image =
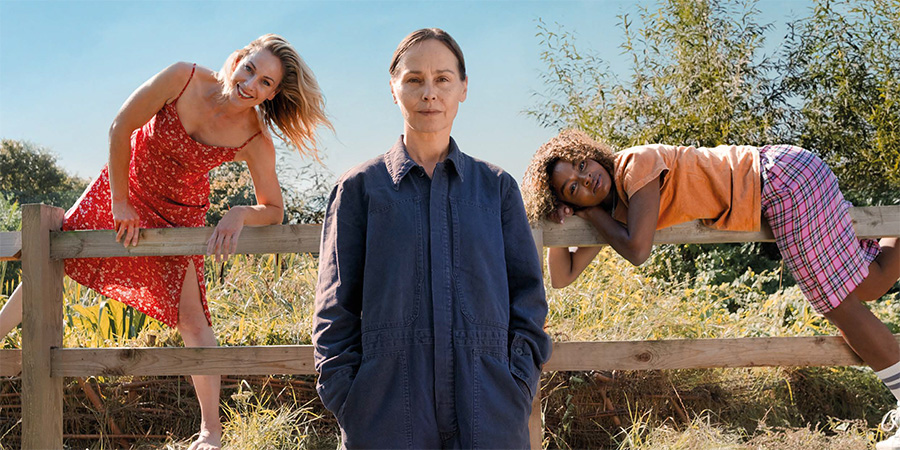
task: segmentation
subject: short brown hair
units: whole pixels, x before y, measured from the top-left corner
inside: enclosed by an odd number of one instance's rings
[[[535,153],[526,171],[523,184],[523,197],[529,220],[532,224],[536,224],[547,217],[549,213],[556,209],[560,202],[550,183],[550,173],[558,161],[563,160],[572,162],[584,159],[593,159],[603,166],[611,176],[614,176],[614,152],[611,147],[596,141],[580,130],[572,129],[566,129],[540,147]]]
[[[404,38],[400,43],[394,52],[390,67],[389,72],[392,77],[396,75],[397,67],[402,56],[413,46],[421,42],[431,39],[438,40],[447,46],[455,56],[458,62],[458,68],[461,81],[466,81],[466,73],[464,57],[461,49],[457,43],[448,33],[441,29],[437,28],[424,28],[415,31]]]

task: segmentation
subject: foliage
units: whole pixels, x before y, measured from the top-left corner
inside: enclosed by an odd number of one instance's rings
[[[758,13],[753,2],[667,0],[655,12],[642,7],[640,15],[643,26],[636,32],[630,16],[620,16],[624,42],[619,46],[632,63],[630,78],[625,82],[609,69],[609,65],[599,57],[576,49],[574,34],[563,31],[555,31],[541,21],[538,26],[540,42],[545,48],[540,57],[549,67],[542,77],[547,90],[538,105],[527,111],[542,125],[555,128],[574,127],[582,129],[596,138],[619,147],[658,142],[711,146],[727,143],[761,144],[774,138],[775,126],[783,112],[774,100],[778,97],[774,84],[764,75],[774,64],[765,58],[757,62],[757,54],[763,46],[766,27],[753,21]]]
[[[291,406],[283,405],[273,409],[268,398],[262,398],[245,383],[241,383],[237,393],[231,395],[233,405],[225,405],[224,410],[227,419],[223,428],[223,447],[239,449],[265,448],[270,449],[298,449],[335,447],[335,435],[319,436],[316,422],[320,418],[308,404]]]
[[[13,197],[12,193],[0,193],[0,231],[16,231],[21,229],[21,209],[19,204]]]
[[[45,203],[67,208],[73,204],[87,186],[87,181],[69,174],[55,163],[57,158],[46,149],[29,142],[4,139],[0,142],[0,193],[10,196],[18,204],[35,203]]]
[[[166,328],[164,324],[125,304],[105,297],[67,278],[64,280],[65,290],[64,320],[68,332],[76,336],[81,347],[125,346],[133,344],[146,332],[160,332]]]
[[[788,271],[782,271],[782,260],[776,245],[772,243],[749,242],[738,244],[695,244],[663,245],[655,247],[648,262],[640,268],[644,273],[663,279],[684,282],[696,287],[732,282],[749,275],[777,272],[780,276],[766,283],[764,292],[771,294],[782,288],[796,284]]]
[[[263,345],[308,344],[312,342],[311,336],[315,286],[317,278],[317,258],[307,254],[288,254],[282,255],[236,256],[220,269],[213,268],[206,273],[219,275],[208,282],[208,298],[215,331],[220,345]]]
[[[783,90],[799,105],[790,116],[790,123],[797,124],[791,140],[801,146],[815,150],[826,160],[840,179],[843,191],[857,203],[895,204],[900,202],[900,57],[900,2],[893,0],[858,1],[854,0],[817,0],[810,17],[795,23],[785,46],[785,60],[781,65]]]
[[[0,192],[0,232],[7,231],[16,231],[21,229],[21,210],[18,203],[13,198],[12,193],[4,193]],[[20,275],[21,261],[0,261],[0,295],[10,295],[18,282]]]
[[[874,430],[891,397],[870,370],[855,368],[755,368],[614,373],[616,381],[606,392],[614,410],[630,408],[631,414],[619,411],[620,425],[614,424],[600,395],[601,386],[585,373],[544,374],[544,406],[549,448],[599,448],[598,440],[626,448],[733,448],[794,448],[793,442],[836,448],[877,438]],[[548,331],[560,341],[749,337],[836,334],[836,330],[812,310],[796,287],[767,292],[780,276],[780,272],[746,273],[734,281],[701,286],[647,275],[606,248],[570,288],[549,290]],[[316,257],[294,253],[280,258],[271,254],[232,257],[223,269],[208,264],[208,296],[215,332],[221,345],[310,344],[316,276]],[[265,391],[228,381],[223,384],[226,434],[236,448],[257,448],[255,442],[284,443],[272,448],[333,448],[337,431],[333,418],[317,401],[312,379],[295,391],[280,387]],[[132,329],[124,314],[97,308],[104,299],[68,280],[65,285],[65,347],[104,346],[181,346],[176,332],[148,318],[141,330]],[[134,416],[137,430],[174,429],[174,415],[185,438],[199,424],[199,410],[187,382],[177,389],[165,380],[151,380],[150,390],[137,394],[111,389],[107,399],[117,420]],[[892,293],[869,307],[896,332],[900,330],[900,296]],[[171,410],[177,399],[177,411],[156,416],[152,411]],[[6,426],[17,427],[15,420],[0,423],[0,435]],[[274,380],[270,386],[286,386],[295,382]],[[149,443],[132,448],[158,448],[162,445]],[[187,441],[166,448],[187,448]],[[103,323],[116,316],[116,326]],[[122,305],[110,301],[103,309]],[[283,391],[280,401],[268,401]],[[864,417],[866,422],[846,422]]]
[[[249,171],[243,162],[227,162],[210,171],[210,208],[207,213],[207,223],[214,225],[221,219],[230,207],[241,205],[255,205],[255,197]]]
[[[631,62],[628,78],[612,72],[605,60],[577,48],[574,35],[563,30],[554,30],[541,21],[537,27],[547,71],[542,75],[546,91],[528,112],[547,128],[577,127],[617,147],[657,142],[711,146],[727,143],[760,145],[775,142],[791,142],[817,152],[834,168],[846,197],[859,204],[900,202],[900,61],[900,2],[886,0],[870,2],[817,0],[811,16],[792,23],[793,33],[780,51],[783,58],[777,61],[759,55],[769,26],[758,24],[754,0],[660,0],[657,10],[641,9],[639,30],[628,16],[621,16],[622,50]],[[780,266],[779,256],[771,244],[659,246],[644,269],[653,274],[701,284],[730,281],[750,270],[758,274]],[[794,281],[787,275],[782,285],[791,285]]]
[[[626,449],[677,448],[749,448],[866,448],[866,443],[879,438],[875,429],[885,411],[894,403],[890,394],[869,369],[852,367],[786,368],[756,368],[586,373],[576,372],[545,374],[544,389],[544,415],[550,448],[621,448]],[[549,313],[546,327],[556,341],[598,341],[833,335],[838,331],[810,307],[796,286],[767,292],[780,279],[780,271],[759,273],[747,272],[733,281],[716,284],[699,285],[647,275],[606,247],[570,287],[548,290]],[[900,297],[896,292],[868,305],[895,333],[900,325]]]
[[[783,141],[811,149],[823,157],[839,177],[845,195],[858,204],[900,202],[900,58],[900,3],[893,1],[816,0],[810,16],[791,23],[792,32],[779,51],[780,61],[759,56],[768,25],[759,25],[753,0],[661,0],[658,10],[641,9],[642,27],[636,32],[629,16],[621,16],[623,43],[619,46],[631,62],[631,75],[625,80],[609,70],[609,64],[593,54],[578,50],[572,33],[554,30],[540,21],[538,32],[548,70],[542,76],[547,91],[529,112],[542,125],[555,128],[576,127],[619,147],[654,142],[713,146],[721,143],[762,144]]]
[[[595,55],[578,51],[572,33],[553,30],[540,21],[538,35],[545,49],[540,56],[549,68],[542,76],[547,90],[540,103],[527,112],[545,126],[557,128],[576,127],[618,148],[656,142],[702,146],[714,146],[727,143],[762,144],[780,140],[780,124],[785,111],[776,82],[766,76],[776,64],[768,58],[758,58],[768,26],[757,24],[755,1],[685,0],[664,0],[656,11],[641,8],[641,27],[636,32],[634,22],[627,16],[620,17],[624,40],[620,47],[631,62],[631,76],[625,81],[611,71],[607,63]],[[774,268],[779,262],[757,252],[759,244],[740,244],[727,246],[705,245],[660,246],[646,266],[653,273],[685,279],[696,278],[698,282],[731,280],[745,272],[748,265],[758,272]],[[728,274],[719,271],[714,280],[706,280],[704,275],[717,272],[712,268],[735,267]],[[710,267],[709,262],[742,262],[743,266],[717,265]]]
[[[823,427],[814,429],[810,427],[792,429],[774,428],[763,425],[763,432],[749,439],[739,430],[731,430],[716,425],[711,413],[703,412],[691,418],[689,423],[681,427],[668,423],[664,423],[655,427],[646,414],[634,417],[633,423],[617,434],[618,450],[711,450],[715,449],[746,450],[816,449],[823,450],[865,450],[869,443],[866,427],[857,421],[835,421]]]
[[[279,158],[277,169],[285,208],[284,220],[289,223],[319,223],[323,220],[332,176],[324,166],[317,162],[310,162],[298,167],[289,162],[295,154],[282,146],[278,146]],[[210,209],[207,214],[207,224],[216,224],[230,207],[241,205],[255,205],[256,201],[251,176],[245,164],[240,162],[230,162],[222,165],[210,172],[211,193],[210,198]]]

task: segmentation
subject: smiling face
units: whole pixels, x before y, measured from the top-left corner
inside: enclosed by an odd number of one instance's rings
[[[416,44],[404,53],[391,80],[391,89],[394,100],[398,105],[404,118],[406,134],[417,133],[446,133],[448,137],[460,103],[465,100],[467,92],[467,80],[462,80],[458,67],[458,60],[450,49],[443,43],[435,39],[429,39]]]
[[[589,207],[601,205],[610,205],[615,194],[612,178],[606,169],[599,163],[592,159],[585,159],[577,161],[570,161],[561,159],[556,162],[550,174],[550,185],[558,198],[565,203],[578,207]]]
[[[249,54],[236,62],[230,80],[232,86],[231,95],[236,101],[254,106],[261,104],[264,100],[272,100],[277,94],[283,75],[282,63],[273,53],[264,49]]]

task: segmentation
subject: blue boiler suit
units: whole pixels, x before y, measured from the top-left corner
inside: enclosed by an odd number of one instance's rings
[[[550,358],[551,341],[543,329],[547,306],[539,260],[516,181],[501,169],[462,153],[451,138],[449,156],[435,167],[432,178],[408,156],[402,137],[387,153],[354,168],[341,177],[330,196],[322,234],[313,336],[318,393],[327,409],[336,414],[345,448],[529,448],[527,424],[533,397],[537,392],[542,364]]]

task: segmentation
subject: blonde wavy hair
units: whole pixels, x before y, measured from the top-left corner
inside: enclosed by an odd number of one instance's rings
[[[290,43],[280,36],[273,34],[266,34],[256,39],[243,48],[235,51],[229,56],[217,76],[220,82],[230,79],[236,64],[243,58],[252,53],[262,50],[268,50],[282,62],[283,76],[276,95],[272,100],[266,100],[257,107],[262,124],[284,141],[293,144],[302,155],[318,158],[315,133],[318,126],[322,125],[334,130],[325,113],[325,100],[313,73]],[[229,83],[224,82],[225,90],[231,89]]]
[[[572,129],[566,129],[540,147],[535,153],[526,170],[522,188],[523,198],[530,223],[536,224],[547,217],[561,203],[550,184],[550,175],[557,162],[563,160],[572,162],[584,159],[593,159],[602,165],[610,175],[614,175],[614,151],[607,145],[596,141],[580,130]]]

